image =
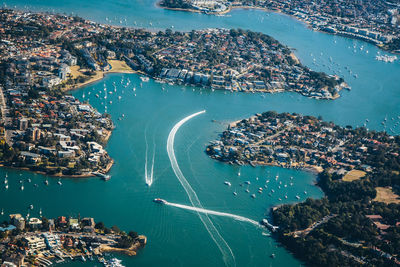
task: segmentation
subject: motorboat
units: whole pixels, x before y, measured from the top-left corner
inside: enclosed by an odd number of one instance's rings
[[[166,204],[166,201],[162,199],[158,198],[156,198],[152,201],[160,204]]]

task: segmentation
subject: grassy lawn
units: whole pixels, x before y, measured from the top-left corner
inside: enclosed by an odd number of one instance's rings
[[[359,170],[352,170],[347,173],[346,174],[342,179],[343,181],[350,182],[357,180],[365,176],[366,174],[366,172]]]
[[[400,197],[393,192],[391,187],[376,187],[377,195],[374,200],[374,201],[381,202],[388,204],[395,203],[395,204],[399,204],[400,202]]]
[[[111,69],[109,72],[127,73],[133,73],[134,71],[127,65],[125,61],[115,60],[108,60],[109,64],[111,65]]]

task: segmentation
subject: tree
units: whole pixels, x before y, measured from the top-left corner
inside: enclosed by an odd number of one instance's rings
[[[131,231],[128,233],[128,236],[132,238],[132,239],[136,239],[138,236],[137,232]]]
[[[105,230],[105,226],[103,222],[98,222],[97,224],[96,222],[95,228],[101,230],[105,231],[103,230]]]

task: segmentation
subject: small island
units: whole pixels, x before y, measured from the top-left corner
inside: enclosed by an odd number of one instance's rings
[[[317,183],[327,196],[317,200],[309,198],[304,202],[296,204],[286,204],[272,208],[269,220],[265,220],[267,227],[274,231],[274,236],[300,259],[312,266],[395,266],[399,265],[400,215],[400,137],[390,135],[385,132],[369,131],[364,127],[354,129],[350,126],[342,127],[315,117],[269,111],[231,124],[221,135],[220,140],[212,141],[205,151],[214,159],[232,164],[272,165],[290,168],[299,168],[317,171]]]
[[[116,226],[109,228],[105,227],[103,222],[95,222],[93,218],[77,218],[61,216],[54,219],[48,219],[44,217],[38,218],[29,217],[29,213],[25,218],[20,214],[10,214],[10,221],[4,221],[0,226],[0,260],[1,266],[46,266],[56,263],[61,263],[71,260],[79,260],[83,261],[92,260],[98,260],[106,266],[112,261],[116,262],[116,259],[108,260],[104,258],[104,253],[122,253],[130,256],[134,256],[138,250],[146,245],[147,240],[145,236],[139,235],[133,231],[127,233],[121,230]]]
[[[280,12],[294,17],[304,22],[312,29],[325,32],[363,40],[374,44],[386,50],[396,53],[400,53],[400,31],[398,26],[400,22],[398,4],[382,0],[371,0],[361,1],[347,0],[339,3],[335,1],[320,1],[316,2],[311,0],[255,1],[241,0],[237,1],[225,0],[215,0],[211,1],[197,0],[161,0],[158,6],[168,9],[195,12],[199,12],[208,14],[221,15],[225,14],[236,8],[248,9],[249,8],[260,9],[273,12]]]

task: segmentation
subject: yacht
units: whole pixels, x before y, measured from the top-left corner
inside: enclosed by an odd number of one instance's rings
[[[231,183],[227,181],[225,181],[224,184],[230,186],[231,186]]]
[[[148,82],[149,81],[149,77],[143,76],[141,76],[140,79],[144,82]]]

